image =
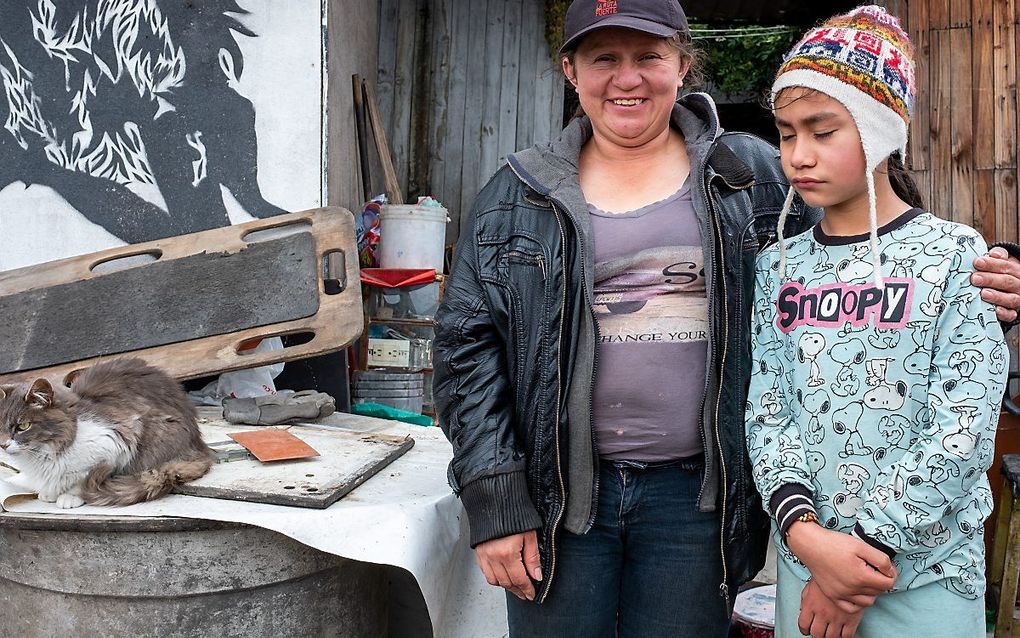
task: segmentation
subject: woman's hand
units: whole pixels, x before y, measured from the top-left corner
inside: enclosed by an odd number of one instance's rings
[[[790,549],[807,567],[821,591],[846,613],[853,613],[873,604],[877,596],[890,590],[895,585],[896,571],[891,560],[885,553],[850,535],[826,529],[814,523],[806,522],[795,522],[790,528],[787,535],[787,543]]]
[[[860,608],[857,612],[848,613],[823,593],[815,581],[811,580],[805,586],[801,595],[801,609],[798,621],[798,627],[802,635],[808,635],[814,638],[852,638],[862,618],[865,608]]]
[[[995,306],[997,319],[1002,322],[1011,322],[1017,318],[1017,312],[1020,308],[1020,261],[1009,256],[1008,252],[1002,247],[993,247],[987,255],[976,258],[973,266],[979,271],[971,275],[971,283],[982,288],[981,298]]]
[[[476,559],[487,581],[490,585],[503,587],[521,599],[534,600],[535,590],[532,580],[542,581],[536,530],[526,532],[480,543],[475,549]]]

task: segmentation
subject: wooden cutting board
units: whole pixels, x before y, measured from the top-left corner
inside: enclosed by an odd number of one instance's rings
[[[183,380],[317,355],[341,349],[358,338],[364,326],[353,215],[343,208],[320,208],[192,234],[123,247],[0,273],[0,308],[9,310],[0,334],[0,382],[9,383],[44,377],[55,383],[64,383],[75,372],[112,356],[137,356]],[[252,352],[249,346],[262,338],[303,333],[302,343],[276,351]]]
[[[280,427],[302,440],[318,452],[319,456],[296,460],[265,463],[242,455],[239,459],[216,463],[204,477],[176,488],[173,492],[187,495],[312,508],[326,508],[363,483],[412,448],[414,444],[413,438],[371,433],[360,433],[342,429],[311,428],[297,425]],[[250,428],[217,421],[199,424],[205,441],[221,454],[234,443],[228,435],[242,431],[264,431],[270,429],[264,426]]]

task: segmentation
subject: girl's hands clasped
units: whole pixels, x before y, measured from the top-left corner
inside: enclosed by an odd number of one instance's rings
[[[853,638],[864,613],[865,608],[860,608],[857,612],[849,613],[843,610],[839,605],[823,594],[815,581],[811,579],[801,593],[801,610],[798,620],[798,627],[802,635],[809,636],[813,638]]]
[[[877,596],[892,589],[896,579],[896,570],[890,558],[884,553],[872,547],[863,541],[850,535],[826,529],[816,524],[797,522],[791,526],[787,535],[787,543],[790,549],[811,572],[812,580],[824,595],[833,601],[846,613],[854,613],[873,604]]]

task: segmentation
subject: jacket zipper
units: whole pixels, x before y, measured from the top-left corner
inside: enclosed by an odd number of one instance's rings
[[[513,257],[518,259],[525,263],[538,265],[541,271],[543,280],[545,280],[547,276],[547,270],[545,258],[541,255],[537,255],[517,250],[509,250],[506,254],[508,260]]]
[[[728,570],[726,562],[725,540],[728,484],[728,479],[719,426],[719,412],[721,400],[721,389],[723,385],[728,343],[728,322],[724,319],[722,323],[722,355],[719,368],[720,372],[719,384],[716,390],[715,412],[713,416],[715,437],[720,461],[720,469],[722,476],[722,504],[720,522],[720,554],[722,562],[723,578],[719,588],[720,594],[725,598],[727,607],[731,606],[728,585]],[[726,283],[726,271],[725,250],[720,250],[720,280],[722,287],[723,313],[722,317],[728,317],[728,309]],[[703,185],[705,198],[710,214],[710,218],[714,220],[714,212],[711,200],[708,196],[707,187]],[[715,240],[722,247],[722,237],[719,223],[715,223]]]
[[[556,409],[554,413],[554,435],[557,471],[561,494],[561,501],[559,511],[550,532],[550,570],[540,602],[544,602],[550,590],[555,575],[556,559],[556,537],[558,528],[566,506],[566,492],[562,472],[559,431],[560,427],[560,416],[562,396],[562,382],[561,373],[562,369],[563,329],[566,311],[566,274],[564,270],[562,289],[561,315],[560,319],[557,358],[557,388]],[[553,204],[552,209],[560,231],[561,239],[561,255],[566,256],[566,240],[564,227],[559,213]]]

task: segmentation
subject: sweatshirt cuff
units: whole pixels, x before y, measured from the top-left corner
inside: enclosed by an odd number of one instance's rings
[[[470,543],[472,548],[483,542],[540,528],[543,523],[529,496],[524,470],[514,472],[485,476],[463,486],[460,496],[468,516],[470,527]]]
[[[850,534],[855,536],[872,547],[886,554],[890,559],[894,559],[896,554],[895,550],[878,540],[868,535],[858,521]]]
[[[1008,252],[1009,256],[1020,260],[1020,244],[1009,242],[997,242],[988,246],[989,250],[995,247],[1002,247]],[[1016,325],[1020,324],[1020,313],[1018,313],[1017,318],[1010,322],[1000,322],[1000,324],[1004,333]]]
[[[814,508],[812,491],[807,487],[798,483],[789,483],[780,487],[770,498],[769,505],[772,514],[775,518],[783,539],[790,527],[801,515],[808,513],[816,513]]]

